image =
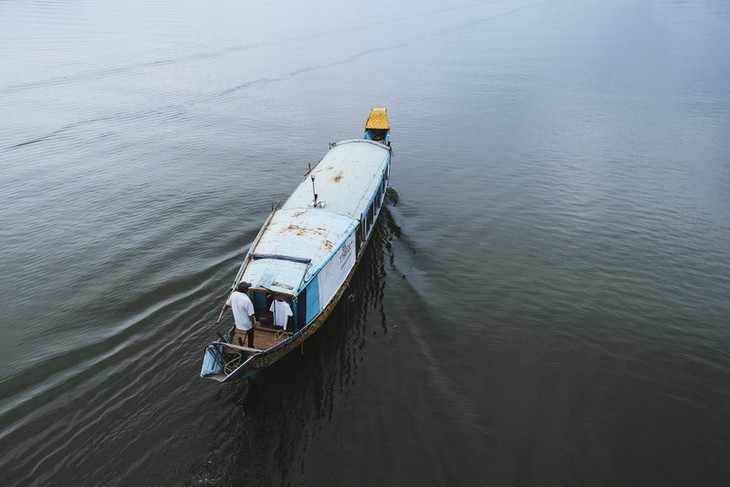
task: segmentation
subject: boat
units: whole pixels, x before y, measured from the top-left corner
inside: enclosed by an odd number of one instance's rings
[[[248,286],[247,294],[253,305],[257,323],[253,332],[253,346],[248,346],[244,333],[234,326],[224,335],[219,333],[218,338],[205,346],[200,377],[225,383],[249,379],[300,346],[323,325],[342,296],[360,262],[382,209],[389,184],[392,153],[390,141],[390,127],[386,108],[373,108],[368,116],[363,137],[330,143],[328,152],[313,166],[309,166],[303,180],[283,205],[275,205],[246,254],[227,295],[231,296],[243,282]],[[284,327],[276,327],[270,311],[278,309],[271,304],[276,300],[287,304],[292,316],[278,322]],[[227,308],[224,303],[218,319],[219,324]]]

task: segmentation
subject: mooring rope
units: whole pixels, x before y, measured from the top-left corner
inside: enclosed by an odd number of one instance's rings
[[[224,374],[228,375],[238,368],[241,364],[242,358],[242,354],[239,352],[233,352],[228,354],[224,358],[225,362],[224,369]]]
[[[285,330],[278,330],[275,334],[275,339],[278,340],[287,339],[293,335],[294,334],[290,332]]]

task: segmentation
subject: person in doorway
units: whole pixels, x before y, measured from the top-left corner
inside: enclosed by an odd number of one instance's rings
[[[234,318],[236,329],[246,334],[247,338],[247,346],[254,349],[254,332],[253,328],[256,323],[253,304],[247,293],[251,285],[249,282],[240,282],[236,290],[230,296],[226,303],[232,310]]]
[[[277,295],[271,305],[270,310],[273,314],[273,323],[275,327],[280,327],[287,331],[289,318],[293,316],[293,313],[289,304],[285,301],[281,295]]]

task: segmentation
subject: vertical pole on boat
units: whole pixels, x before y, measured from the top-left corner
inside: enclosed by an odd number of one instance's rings
[[[312,206],[316,207],[317,206],[317,202],[318,196],[316,192],[315,185],[315,178],[313,174],[311,177],[313,191],[314,199],[314,205]]]

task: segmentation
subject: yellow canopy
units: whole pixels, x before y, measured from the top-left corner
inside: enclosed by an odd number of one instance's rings
[[[365,128],[366,130],[373,129],[382,129],[389,130],[389,123],[387,115],[387,108],[373,108],[367,120]]]

